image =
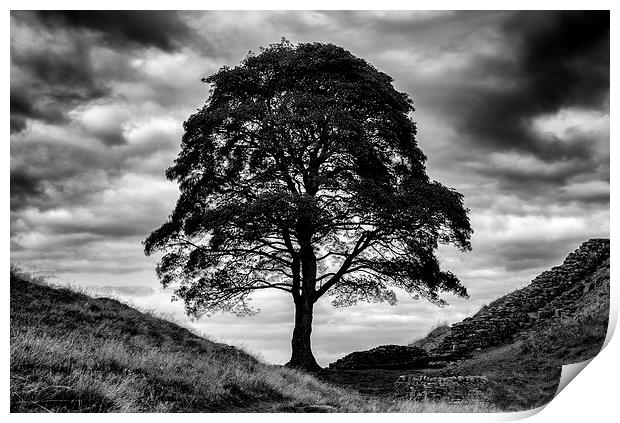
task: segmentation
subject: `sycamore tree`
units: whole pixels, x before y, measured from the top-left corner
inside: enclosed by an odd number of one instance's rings
[[[174,297],[183,300],[187,314],[197,317],[218,311],[249,313],[248,298],[254,291],[269,289],[289,293],[295,306],[290,366],[310,370],[319,369],[310,346],[314,305],[322,296],[330,296],[335,306],[353,305],[359,300],[396,302],[395,288],[442,305],[441,291],[467,297],[466,289],[452,273],[441,270],[435,253],[439,243],[451,244],[462,250],[470,249],[471,227],[461,194],[428,178],[425,169],[425,156],[416,143],[416,127],[410,116],[413,106],[409,96],[394,89],[391,77],[336,45],[316,43],[292,45],[285,40],[248,55],[236,68],[225,67],[203,80],[212,87],[206,104],[185,122],[180,154],[166,173],[167,178],[178,183],[181,195],[167,221],[144,240],[146,254],[163,253],[156,270],[163,286],[174,286]]]

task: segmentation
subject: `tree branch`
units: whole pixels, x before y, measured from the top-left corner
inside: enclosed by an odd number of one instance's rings
[[[365,232],[358,240],[352,251],[344,261],[339,270],[324,284],[315,292],[315,301],[328,291],[334,285],[339,282],[342,277],[347,271],[355,258],[369,246],[373,238],[373,234],[369,232]]]

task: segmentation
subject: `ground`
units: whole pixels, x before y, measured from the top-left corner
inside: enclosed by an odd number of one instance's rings
[[[314,375],[264,363],[239,349],[209,340],[204,336],[153,314],[145,313],[108,298],[94,298],[73,289],[52,287],[15,269],[11,270],[10,292],[11,342],[10,384],[12,412],[108,412],[113,411],[136,412],[296,412],[459,412],[518,411],[537,407],[550,401],[557,389],[562,365],[592,358],[601,348],[606,335],[609,311],[609,263],[592,276],[591,288],[568,307],[569,312],[545,320],[501,346],[475,352],[458,362],[443,368],[411,370],[358,370],[340,371],[326,370]],[[411,373],[434,375],[482,375],[488,378],[492,389],[491,404],[470,403],[461,405],[405,401],[394,396],[394,384],[399,375]]]
[[[354,389],[338,386],[302,372],[263,363],[237,348],[217,343],[156,315],[141,312],[117,301],[106,298],[94,298],[71,289],[51,287],[14,269],[11,273],[10,294],[10,349],[10,408],[12,412],[371,412],[493,411],[494,407],[484,404],[466,404],[458,406],[442,403],[416,403],[378,395],[364,396]]]
[[[601,350],[606,335],[609,315],[609,263],[591,276],[597,281],[596,288],[582,296],[573,306],[570,313],[549,319],[518,335],[511,341],[501,346],[473,352],[469,357],[453,365],[437,369],[401,370],[369,370],[325,371],[318,377],[335,385],[355,390],[363,395],[387,397],[391,395],[396,378],[403,374],[423,374],[431,376],[480,375],[489,378],[491,389],[491,399],[495,407],[507,411],[520,411],[538,407],[551,401],[558,388],[562,365],[592,359]]]

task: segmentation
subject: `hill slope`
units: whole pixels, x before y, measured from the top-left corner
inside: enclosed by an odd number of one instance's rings
[[[311,376],[288,369],[264,364],[244,352],[229,346],[212,342],[170,322],[138,311],[111,299],[90,297],[70,290],[35,284],[12,270],[10,283],[11,347],[11,412],[45,411],[101,412],[116,411],[130,412],[205,411],[305,411],[337,409],[343,411],[357,411],[364,407],[360,397],[319,381]]]
[[[172,411],[194,412],[203,411],[409,411],[494,411],[493,406],[478,404],[459,405],[418,403],[390,398],[396,379],[406,371],[390,370],[328,371],[316,377],[277,366],[266,365],[239,349],[210,341],[166,320],[142,313],[117,301],[106,298],[95,298],[70,290],[33,282],[23,274],[12,270],[10,278],[11,350],[11,411],[135,412]],[[442,369],[420,369],[412,373],[443,376],[482,375],[488,378],[492,403],[504,410],[519,410],[536,407],[551,400],[558,384],[562,365],[592,358],[600,349],[606,334],[609,312],[609,240],[590,240],[569,256],[562,265],[542,274],[529,286],[496,300],[478,313],[437,336],[431,336],[424,342],[437,359],[446,358],[453,363]]]
[[[516,335],[535,326],[545,325],[549,318],[563,314],[569,315],[583,309],[582,297],[593,284],[591,278],[601,267],[609,269],[609,239],[592,239],[582,244],[577,250],[568,255],[562,264],[542,273],[524,288],[512,292],[494,301],[483,308],[473,316],[453,325],[448,333],[433,351],[438,354],[463,354],[479,349],[503,345],[513,340]],[[605,302],[608,311],[608,298]]]
[[[456,412],[495,411],[493,407],[483,404],[465,404],[457,406],[451,404],[404,401],[392,398],[371,397],[321,381],[314,376],[279,366],[267,365],[237,348],[210,341],[166,320],[141,312],[110,298],[94,298],[72,290],[48,286],[12,268],[10,276],[10,349],[10,412],[332,412]]]
[[[601,349],[606,335],[609,315],[609,296],[610,268],[608,239],[592,239],[583,244],[566,258],[563,264],[541,274],[530,285],[501,297],[483,308],[473,316],[450,327],[442,326],[432,331],[428,335],[410,346],[421,347],[429,352],[428,364],[409,371],[405,366],[398,370],[378,370],[403,362],[397,358],[386,357],[387,362],[368,370],[333,371],[322,375],[323,379],[342,386],[352,387],[362,392],[371,390],[386,395],[394,391],[394,381],[401,375],[453,377],[451,376],[485,376],[489,381],[490,400],[501,409],[513,411],[534,408],[547,403],[553,398],[559,383],[562,365],[583,361],[594,357]],[[355,353],[363,357],[371,351]],[[358,366],[360,370],[371,367],[371,361],[368,366]]]
[[[594,239],[586,242],[568,256],[562,265],[555,267],[539,276],[529,285],[495,301],[470,318],[453,326],[449,334],[435,352],[439,356],[447,351],[468,357],[440,370],[425,370],[428,374],[449,375],[484,375],[491,381],[492,401],[503,409],[514,411],[538,407],[551,401],[557,389],[563,365],[591,359],[600,351],[606,336],[609,316],[610,274],[609,239]],[[502,324],[507,319],[524,320]]]

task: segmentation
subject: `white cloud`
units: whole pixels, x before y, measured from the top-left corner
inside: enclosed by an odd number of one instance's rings
[[[540,133],[554,136],[560,139],[570,139],[575,133],[592,132],[596,132],[604,136],[609,133],[609,113],[601,110],[592,110],[576,108],[566,108],[550,115],[541,115],[534,119],[531,126]]]

